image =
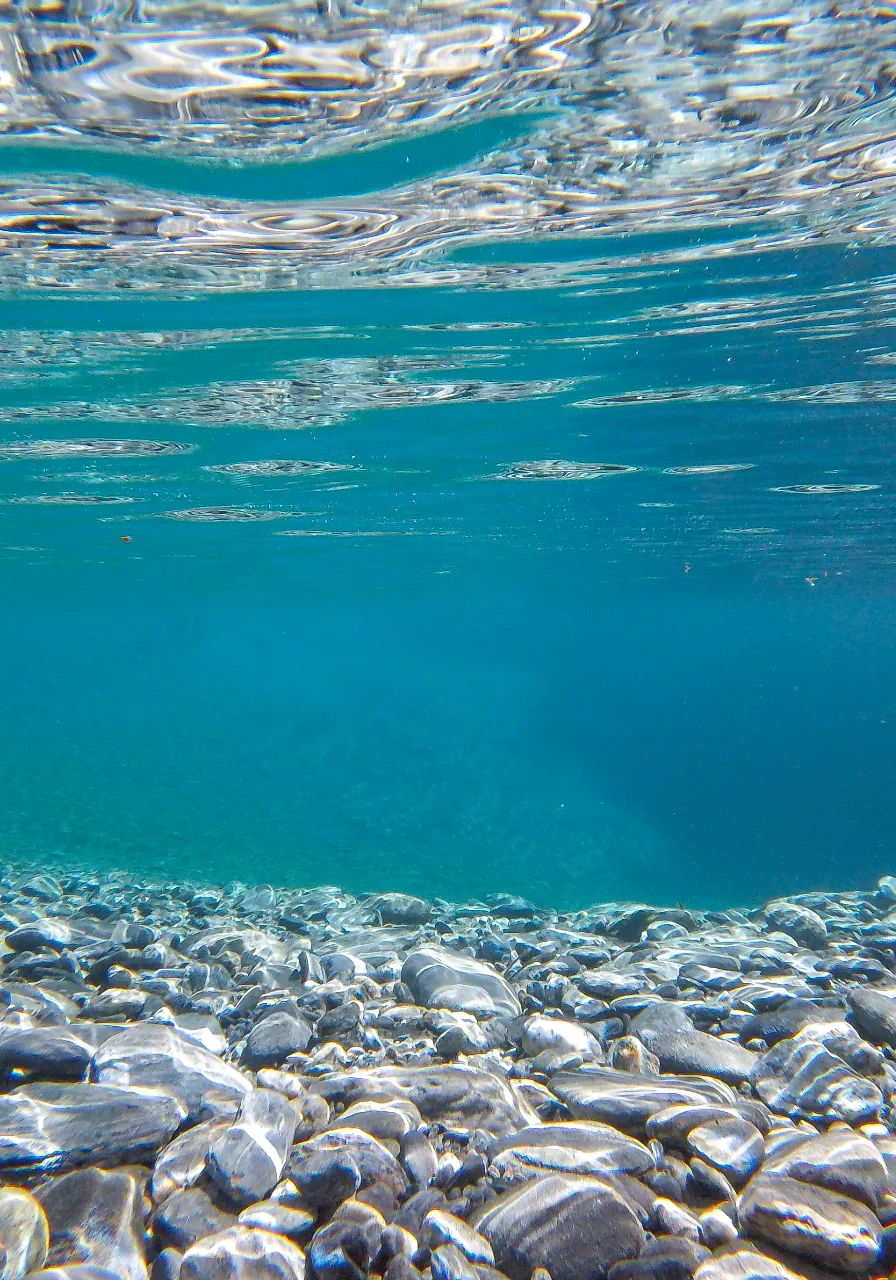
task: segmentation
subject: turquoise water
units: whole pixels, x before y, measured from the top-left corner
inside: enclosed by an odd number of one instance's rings
[[[784,96],[733,119],[705,108],[693,128],[660,122],[625,77],[653,47],[650,21],[615,44],[598,11],[569,9],[562,70],[443,71],[417,117],[394,111],[408,84],[361,88],[351,76],[328,90],[343,117],[308,99],[294,124],[261,129],[250,105],[184,90],[203,110],[153,112],[142,97],[120,98],[122,79],[73,80],[80,63],[21,73],[0,155],[0,395],[0,855],[61,868],[74,862],[192,878],[408,890],[459,899],[505,889],[564,907],[617,897],[717,905],[821,887],[861,885],[893,869],[896,695],[893,576],[896,271],[885,86],[814,113]],[[859,60],[890,45],[844,19],[813,44],[755,50],[754,85],[773,56],[794,74],[808,57],[822,98],[825,39]],[[671,27],[665,93],[692,102],[694,66],[710,79],[738,61],[735,47],[681,45]],[[98,66],[116,66],[128,34],[97,24]],[[332,41],[364,16],[346,7],[327,29]],[[406,19],[380,17],[370,38],[386,41]]]

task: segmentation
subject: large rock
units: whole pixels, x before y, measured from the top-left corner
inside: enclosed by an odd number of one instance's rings
[[[82,1080],[98,1044],[108,1037],[108,1028],[96,1028],[92,1023],[66,1027],[21,1027],[0,1029],[0,1073],[15,1070],[34,1072],[41,1080],[64,1079]]]
[[[631,1031],[658,1058],[663,1071],[709,1075],[732,1084],[738,1084],[748,1079],[757,1056],[736,1043],[698,1031],[684,1011],[672,1004],[662,1003],[649,1005],[632,1020]]]
[[[159,1091],[182,1100],[192,1121],[198,1119],[203,1097],[211,1091],[238,1101],[252,1088],[251,1081],[235,1068],[223,1062],[193,1040],[166,1026],[141,1023],[114,1035],[97,1050],[92,1060],[92,1072],[98,1083],[122,1086],[138,1086]]]
[[[370,903],[379,913],[383,924],[418,925],[426,923],[430,918],[432,909],[430,903],[423,899],[402,893],[393,892],[380,894]]]
[[[30,1272],[39,1270],[44,1266],[49,1245],[49,1228],[43,1209],[36,1199],[26,1191],[10,1187],[0,1188],[0,1247],[4,1258],[0,1267],[0,1280],[19,1280]]]
[[[738,1239],[714,1253],[711,1257],[700,1264],[694,1274],[694,1280],[834,1280],[834,1274],[792,1254],[779,1251],[765,1243],[761,1249],[751,1241]]]
[[[497,1267],[513,1280],[529,1280],[537,1267],[547,1268],[552,1280],[599,1280],[615,1262],[638,1256],[644,1244],[645,1234],[633,1210],[611,1186],[598,1180],[553,1175],[502,1196],[473,1218],[471,1225],[492,1245]]]
[[[94,1168],[78,1170],[50,1181],[37,1189],[36,1196],[44,1209],[49,1225],[51,1246],[48,1257],[48,1264],[66,1266],[80,1264],[108,1269],[124,1280],[148,1280],[143,1245],[144,1197],[142,1188],[131,1174],[121,1171],[108,1172]]]
[[[896,1046],[896,998],[891,994],[869,988],[854,988],[848,995],[852,1019],[860,1031],[871,1038],[874,1043]]]
[[[772,1110],[782,1114],[819,1121],[843,1120],[852,1125],[876,1118],[883,1104],[883,1096],[876,1084],[860,1076],[818,1041],[804,1037],[804,1032],[793,1038],[780,1041],[757,1061],[751,1076],[751,1082],[757,1094]]]
[[[208,1156],[208,1171],[211,1178],[232,1201],[245,1206],[263,1199],[281,1178],[291,1146],[297,1123],[297,1112],[287,1097],[272,1090],[254,1089],[243,1100],[235,1122],[212,1143]]]
[[[305,1280],[305,1256],[300,1248],[285,1238],[264,1230],[240,1226],[236,1226],[204,1239],[186,1251],[181,1264],[179,1280]]]
[[[11,1173],[62,1171],[86,1164],[150,1161],[160,1147],[167,1143],[186,1118],[186,1109],[177,1098],[143,1090],[88,1084],[46,1084],[23,1086],[0,1098],[0,1171]]]
[[[657,1164],[651,1151],[640,1142],[607,1125],[586,1121],[548,1123],[527,1128],[501,1139],[490,1148],[490,1161],[494,1175],[505,1186],[538,1178],[550,1173],[593,1175],[620,1173],[640,1175],[654,1170]]]
[[[738,1217],[742,1231],[838,1272],[861,1273],[869,1271],[876,1262],[882,1245],[883,1233],[879,1222],[869,1209],[852,1199],[821,1187],[807,1184],[787,1176],[759,1174],[750,1181],[739,1202]]]
[[[649,1076],[597,1067],[559,1073],[551,1079],[551,1089],[567,1106],[574,1117],[599,1121],[629,1133],[642,1134],[648,1118],[675,1104],[701,1105],[708,1102],[730,1107],[735,1104],[736,1098],[732,1090],[722,1082],[706,1079]]]
[[[687,1144],[692,1153],[722,1173],[736,1186],[742,1185],[758,1168],[764,1157],[764,1141],[761,1133],[751,1122],[740,1116],[724,1116],[713,1118],[697,1126],[688,1133]]]
[[[876,1209],[889,1189],[888,1169],[883,1157],[875,1145],[865,1137],[849,1129],[833,1129],[816,1137],[808,1136],[796,1146],[789,1145],[779,1154],[772,1153],[763,1163],[763,1172],[787,1176],[841,1193]]]
[[[164,1202],[154,1216],[153,1229],[156,1242],[160,1249],[171,1248],[186,1250],[199,1241],[234,1225],[234,1215],[228,1214],[216,1205],[200,1186],[173,1192]]]
[[[418,1003],[433,1008],[443,1008],[471,1013],[481,1017],[500,1016],[510,1020],[520,1016],[521,1008],[518,998],[507,982],[487,964],[438,947],[424,947],[410,953],[402,968],[402,980],[409,987]]]

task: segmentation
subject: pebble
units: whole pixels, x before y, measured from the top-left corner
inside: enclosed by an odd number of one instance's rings
[[[28,1191],[12,1187],[0,1188],[0,1246],[3,1256],[0,1268],[0,1280],[19,1280],[30,1272],[39,1270],[44,1266],[49,1246],[49,1227],[43,1207]]]
[[[282,1094],[275,1091],[255,1088],[243,1097],[238,1114],[232,1124],[215,1138],[208,1151],[207,1166],[209,1176],[231,1201],[244,1206],[264,1198],[280,1180],[286,1164],[296,1127],[297,1115],[292,1103]]]
[[[180,1267],[179,1280],[304,1280],[306,1272],[305,1255],[299,1247],[288,1240],[271,1232],[248,1227],[236,1226],[202,1240],[185,1251]]]
[[[110,1271],[122,1280],[148,1280],[143,1240],[144,1196],[142,1184],[131,1173],[90,1168],[77,1170],[50,1181],[37,1189],[37,1195],[48,1221],[51,1243],[47,1259],[51,1266],[89,1265]]]

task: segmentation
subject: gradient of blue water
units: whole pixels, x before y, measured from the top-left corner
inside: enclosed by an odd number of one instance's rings
[[[561,906],[617,897],[713,904],[754,901],[778,892],[864,883],[893,868],[896,694],[893,581],[886,567],[892,482],[887,405],[681,404],[587,412],[573,405],[589,389],[541,400],[358,412],[339,425],[306,432],[54,420],[36,427],[7,426],[6,435],[144,435],[196,444],[196,454],[139,464],[176,477],[145,489],[146,505],[116,512],[5,505],[2,514],[4,585],[0,638],[0,855],[39,857],[56,870],[76,859],[151,875],[405,889],[457,898],[506,889]],[[597,391],[755,381],[785,387],[867,376],[857,342],[817,344],[759,332],[632,341],[624,351],[572,345],[539,349],[538,334],[603,324],[617,303],[566,293],[367,293],[131,301],[22,300],[14,314],[22,328],[84,331],[329,323],[347,327],[330,351],[405,356],[412,345],[401,324],[519,318],[535,326],[495,378],[594,376]],[[261,377],[283,355],[308,352],[274,337],[270,344],[141,355],[130,369],[67,384],[66,396],[156,395],[226,377]],[[172,506],[261,499],[316,510],[317,529],[416,527],[433,537],[356,540],[277,538],[271,525],[184,524],[155,518]],[[262,456],[357,460],[368,469],[360,491],[309,494],[300,487],[229,488],[200,466]],[[580,484],[472,482],[517,459],[553,457],[633,464],[641,473]],[[772,290],[881,275],[891,256],[830,251],[776,262]],[[776,485],[823,480],[832,473],[882,484],[874,493],[826,503],[768,493]],[[687,299],[695,287],[725,292],[720,268],[675,273],[619,306]],[[46,491],[46,463],[5,463],[0,478],[6,497]],[[662,475],[669,465],[750,461],[754,469],[706,480]],[[757,552],[726,541],[729,526],[776,526],[780,541]],[[54,383],[8,392],[7,406],[59,398]],[[444,363],[471,377],[482,360],[450,351]],[[742,262],[758,292],[768,263]]]

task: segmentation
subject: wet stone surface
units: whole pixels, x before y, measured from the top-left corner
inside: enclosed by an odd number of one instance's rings
[[[300,890],[255,886],[130,885],[122,875],[6,871],[0,889],[0,1280],[45,1276],[68,1280],[364,1280],[754,1280],[890,1275],[896,1263],[896,894],[890,876],[866,893],[812,893],[756,909],[710,913],[613,902],[562,914],[507,894],[461,905],[387,892],[358,898],[332,886]]]

